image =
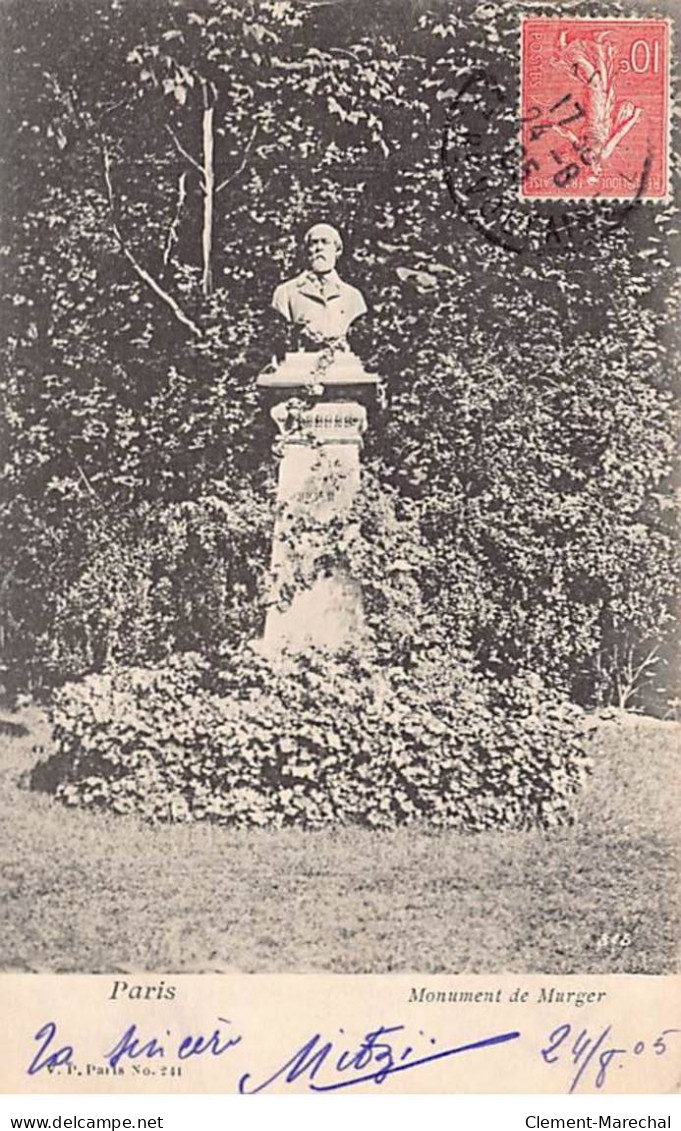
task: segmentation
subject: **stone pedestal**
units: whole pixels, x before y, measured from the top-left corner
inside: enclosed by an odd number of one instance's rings
[[[347,519],[360,483],[360,451],[368,413],[362,401],[378,380],[365,373],[357,357],[345,353],[336,358],[306,353],[289,355],[276,371],[261,375],[257,384],[275,396],[271,414],[278,428],[283,449],[279,472],[276,522],[273,536],[271,601],[266,620],[263,647],[271,655],[285,650],[298,651],[317,645],[334,651],[357,642],[364,633],[361,591],[326,549],[354,536]],[[307,408],[314,395],[320,399]]]

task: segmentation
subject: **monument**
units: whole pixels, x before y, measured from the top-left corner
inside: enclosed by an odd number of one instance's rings
[[[315,224],[304,237],[308,269],[275,288],[272,307],[289,325],[292,350],[258,377],[257,384],[271,403],[271,415],[277,426],[282,447],[271,563],[272,585],[262,647],[268,654],[302,650],[315,645],[337,650],[359,640],[364,631],[360,588],[338,561],[324,563],[323,543],[336,519],[336,530],[347,519],[360,484],[360,451],[367,424],[367,407],[379,379],[367,373],[348,343],[347,334],[353,323],[367,311],[362,293],[342,280],[335,269],[343,248],[340,234],[328,224]]]

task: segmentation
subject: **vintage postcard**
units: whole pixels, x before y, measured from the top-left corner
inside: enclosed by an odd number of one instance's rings
[[[679,364],[678,5],[664,0],[54,0],[2,0],[3,403],[1,689],[3,1091],[15,1093],[678,1093],[681,1079],[679,861],[678,384]]]

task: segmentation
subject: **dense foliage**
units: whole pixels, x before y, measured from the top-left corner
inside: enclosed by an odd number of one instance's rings
[[[513,150],[519,4],[398,0],[320,5],[279,0],[72,0],[28,5],[11,0],[2,6],[10,71],[4,115],[6,209],[2,242],[8,343],[3,355],[5,416],[1,626],[8,687],[43,686],[115,665],[158,665],[183,648],[207,653],[226,640],[232,648],[259,631],[272,516],[271,430],[254,393],[254,376],[272,352],[267,310],[272,287],[296,267],[295,242],[312,219],[333,219],[346,238],[342,275],[363,289],[372,307],[354,344],[384,383],[385,407],[374,410],[368,442],[369,496],[390,518],[353,551],[377,623],[409,664],[424,636],[467,648],[487,671],[504,680],[529,672],[587,703],[632,700],[671,624],[676,516],[671,496],[674,372],[680,352],[669,320],[677,299],[678,210],[673,203],[636,204],[619,224],[606,201],[566,207],[590,228],[583,245],[550,237],[557,206],[517,202]],[[449,130],[451,166],[463,142],[456,131],[478,126],[480,158],[513,208],[545,221],[547,237],[516,253],[485,237],[457,207],[442,166],[443,138]],[[472,70],[484,70],[503,89],[504,109],[488,119],[462,121],[455,95]],[[377,581],[397,569],[390,617]]]
[[[58,754],[34,769],[34,785],[54,790],[64,802],[139,814],[149,820],[199,820],[242,825],[318,827],[330,823],[387,828],[416,821],[461,828],[552,826],[568,820],[588,763],[579,737],[581,713],[535,683],[483,679],[465,656],[433,651],[408,674],[400,667],[385,667],[380,655],[332,657],[314,652],[276,665],[249,649],[217,666],[188,654],[161,668],[130,669],[64,686],[58,695],[53,717]]]

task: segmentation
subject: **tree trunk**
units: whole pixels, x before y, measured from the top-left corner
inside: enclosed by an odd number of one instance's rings
[[[205,106],[203,117],[203,165],[202,169],[203,177],[203,218],[202,241],[203,260],[202,289],[204,296],[209,296],[212,291],[212,255],[213,233],[213,218],[215,183],[214,164],[214,106]]]

